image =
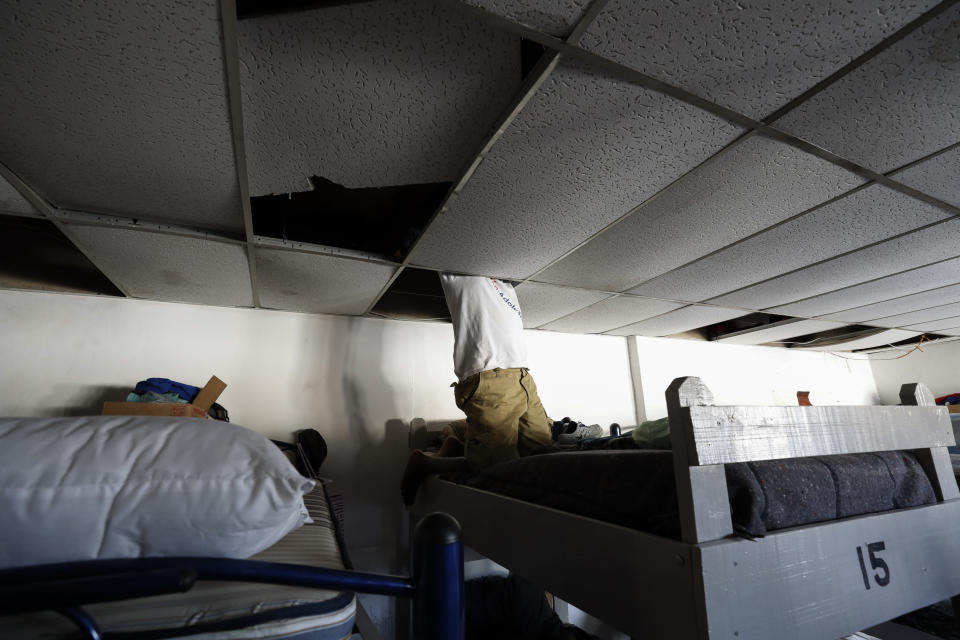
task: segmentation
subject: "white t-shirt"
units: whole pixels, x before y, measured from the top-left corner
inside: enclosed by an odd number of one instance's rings
[[[500,280],[484,277],[441,274],[440,278],[452,320],[455,334],[454,365],[456,375],[461,382],[478,372],[498,368],[518,368],[527,366],[527,357],[520,306],[513,286]]]

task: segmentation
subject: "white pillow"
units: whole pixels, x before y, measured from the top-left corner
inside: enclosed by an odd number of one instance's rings
[[[97,416],[70,418],[0,418],[0,568],[88,559],[151,556],[213,556],[246,558],[266,548],[306,521],[302,495],[314,488],[314,481],[304,478],[267,438],[250,430],[223,422],[190,418]]]

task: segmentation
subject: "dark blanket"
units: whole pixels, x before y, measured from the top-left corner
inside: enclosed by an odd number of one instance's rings
[[[930,482],[914,457],[906,452],[887,452],[743,463],[725,465],[735,531],[751,536],[762,536],[768,531],[862,514],[933,503],[935,498]],[[672,455],[670,451],[622,450],[600,450],[557,453],[527,457],[492,466],[477,474],[449,474],[446,479],[515,498],[663,536],[679,538],[679,523]]]

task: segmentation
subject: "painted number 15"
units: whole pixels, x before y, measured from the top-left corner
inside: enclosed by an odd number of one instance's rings
[[[890,581],[890,573],[889,568],[884,559],[880,558],[877,554],[881,551],[885,550],[885,543],[882,541],[867,543],[866,548],[871,568],[877,572],[872,575],[873,579],[879,587],[886,587]],[[863,548],[859,546],[856,548],[865,588],[869,590],[871,587],[870,577],[865,562]]]

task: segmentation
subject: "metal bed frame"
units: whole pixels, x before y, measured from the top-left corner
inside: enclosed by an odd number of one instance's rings
[[[223,558],[182,557],[107,559],[40,565],[0,570],[0,631],[3,616],[38,611],[53,610],[72,620],[88,640],[109,640],[112,634],[102,632],[93,617],[83,609],[84,605],[189,591],[198,580],[223,580],[273,584],[403,597],[412,600],[413,638],[428,640],[464,640],[464,595],[463,547],[459,523],[448,514],[436,512],[425,515],[417,524],[411,540],[411,576],[397,576],[318,568],[314,566]],[[311,604],[283,608],[282,612],[290,619],[313,614]],[[124,640],[164,638],[163,630],[122,633]],[[301,448],[296,446],[310,476],[318,477]],[[294,449],[291,444],[273,441],[283,449]],[[172,637],[183,635],[182,629],[171,629]]]
[[[839,638],[960,593],[960,496],[946,447],[955,441],[946,408],[935,406],[930,391],[918,383],[901,387],[901,406],[800,406],[792,407],[714,406],[712,393],[698,378],[676,378],[666,391],[683,539],[668,539],[438,479],[428,477],[413,508],[416,514],[442,509],[462,523],[464,544],[633,637],[747,640],[773,637],[797,640]],[[912,450],[930,479],[938,502],[925,506],[860,516],[776,531],[756,540],[734,537],[724,469],[726,463],[893,450]]]

